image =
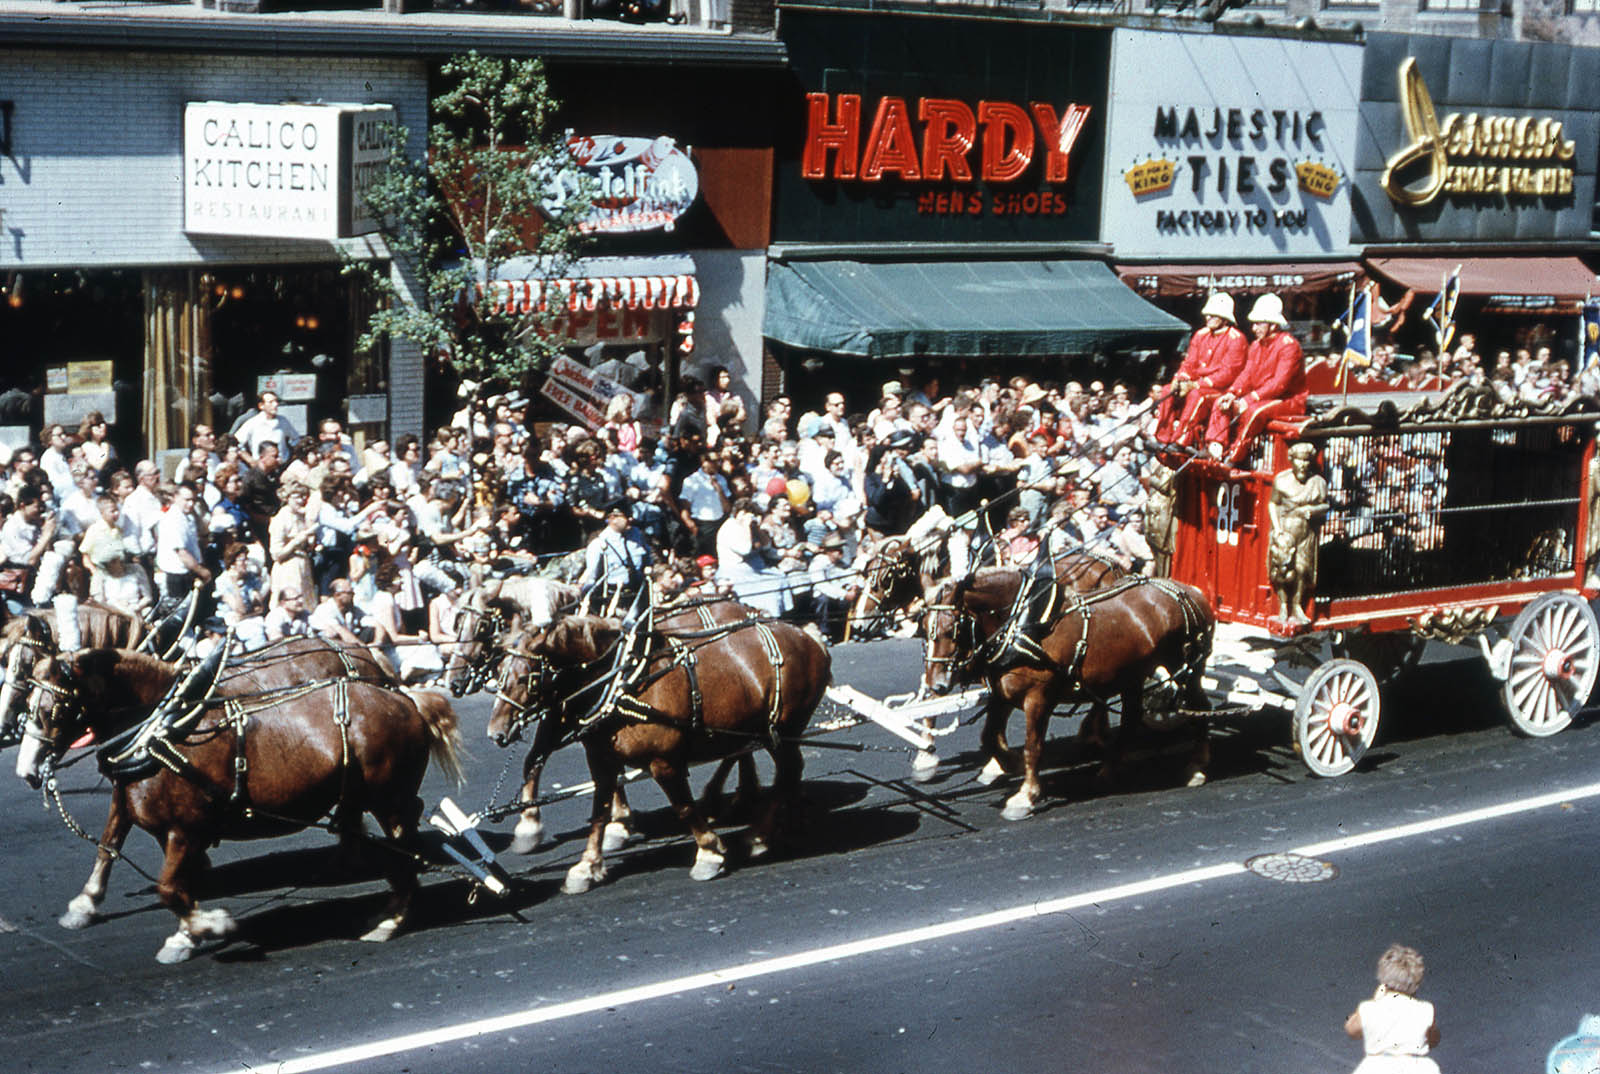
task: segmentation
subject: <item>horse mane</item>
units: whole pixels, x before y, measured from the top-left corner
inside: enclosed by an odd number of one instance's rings
[[[65,654],[60,657],[67,667],[67,672],[81,690],[94,695],[99,703],[116,702],[109,707],[125,707],[131,698],[138,703],[155,703],[178,676],[178,668],[162,659],[122,648],[86,648],[70,655]]]
[[[621,629],[621,623],[615,619],[593,616],[570,616],[564,618],[546,633],[541,646],[547,653],[570,661],[587,662],[595,660],[608,650]]]

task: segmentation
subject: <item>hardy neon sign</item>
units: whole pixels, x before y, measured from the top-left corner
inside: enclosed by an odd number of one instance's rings
[[[1008,183],[1022,178],[1042,150],[1046,182],[1063,183],[1068,180],[1070,154],[1090,114],[1091,106],[1068,103],[1059,113],[1053,104],[1031,101],[1027,107],[1004,101],[979,101],[975,107],[956,99],[919,97],[913,104],[903,97],[881,96],[863,137],[863,102],[860,94],[831,94],[807,93],[807,125],[802,157],[802,176],[812,180],[847,180],[874,183],[891,177],[910,182],[972,182],[975,174],[986,183]]]

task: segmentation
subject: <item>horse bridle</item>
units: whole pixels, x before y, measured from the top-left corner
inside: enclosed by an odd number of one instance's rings
[[[975,642],[976,617],[952,596],[950,603],[929,603],[924,606],[926,643],[925,664],[933,666],[950,665],[952,672],[968,669],[976,657],[977,649]],[[936,636],[932,619],[934,615],[941,612],[948,612],[953,616],[949,635],[953,647],[950,654],[943,656],[935,655],[933,647]]]
[[[507,742],[515,741],[527,726],[536,722],[554,675],[549,659],[523,649],[501,651],[499,664],[501,669],[494,700],[511,708],[505,736]],[[527,669],[519,674],[513,671],[513,663],[505,657],[514,657],[527,663]],[[520,685],[524,699],[518,701],[510,695],[509,690]]]
[[[464,692],[469,693],[479,690],[487,683],[497,665],[505,654],[494,642],[505,625],[504,615],[500,609],[485,604],[479,607],[465,606],[460,610],[461,614],[471,614],[479,617],[473,627],[470,642],[480,645],[480,651],[467,662],[467,685]]]

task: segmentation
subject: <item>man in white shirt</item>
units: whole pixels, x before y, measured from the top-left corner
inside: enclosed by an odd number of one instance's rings
[[[51,424],[43,434],[44,450],[39,459],[39,465],[50,479],[58,503],[73,490],[74,485],[67,456],[70,449],[69,438],[65,428],[59,424]]]
[[[235,434],[239,442],[241,454],[249,464],[253,466],[261,444],[267,441],[278,443],[280,460],[289,458],[289,449],[299,434],[290,423],[278,413],[279,399],[275,392],[267,391],[259,394],[257,411],[238,427]]]
[[[163,507],[155,491],[159,483],[159,471],[154,462],[143,460],[135,466],[135,487],[122,503],[119,524],[133,554],[144,559],[147,565],[152,564],[155,550],[155,527],[163,512]]]
[[[349,579],[341,578],[330,583],[329,594],[309,616],[309,625],[312,632],[323,637],[355,645],[364,644],[361,634],[365,631],[370,637],[370,628],[364,617],[355,607],[353,586]]]
[[[714,554],[717,547],[717,530],[728,514],[730,491],[725,480],[718,472],[718,457],[713,453],[707,452],[702,455],[700,468],[685,478],[680,490],[680,497],[684,505],[682,516],[686,526],[695,537],[696,554]]]
[[[206,472],[209,481],[222,461],[215,451],[216,445],[216,435],[213,426],[197,423],[191,435],[191,449],[175,461],[170,479],[174,484],[182,482],[186,470],[191,463],[198,460],[200,451],[204,452]]]
[[[19,494],[15,510],[0,528],[0,557],[8,568],[33,571],[33,587],[29,598],[35,605],[44,603],[53,593],[62,563],[60,556],[52,548],[57,530],[57,517],[46,512],[43,500],[36,490],[25,487]],[[19,587],[0,593],[11,615],[20,614],[27,604],[23,596],[29,593],[26,579],[22,579]]]
[[[162,592],[168,597],[181,598],[189,593],[197,580],[201,582],[211,581],[211,571],[204,565],[193,489],[180,485],[174,490],[172,502],[155,525],[155,563]]]
[[[310,619],[305,607],[305,596],[298,586],[286,586],[280,591],[278,604],[267,613],[264,624],[267,640],[271,642],[294,636],[304,636],[310,633]]]

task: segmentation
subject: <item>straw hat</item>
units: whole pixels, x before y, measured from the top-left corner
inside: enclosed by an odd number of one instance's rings
[[[1249,314],[1250,323],[1270,323],[1286,328],[1288,324],[1284,312],[1282,300],[1278,296],[1271,294],[1264,294],[1256,300]]]
[[[1234,302],[1231,296],[1224,292],[1217,292],[1210,295],[1202,309],[1202,316],[1216,316],[1236,325],[1236,319]]]

